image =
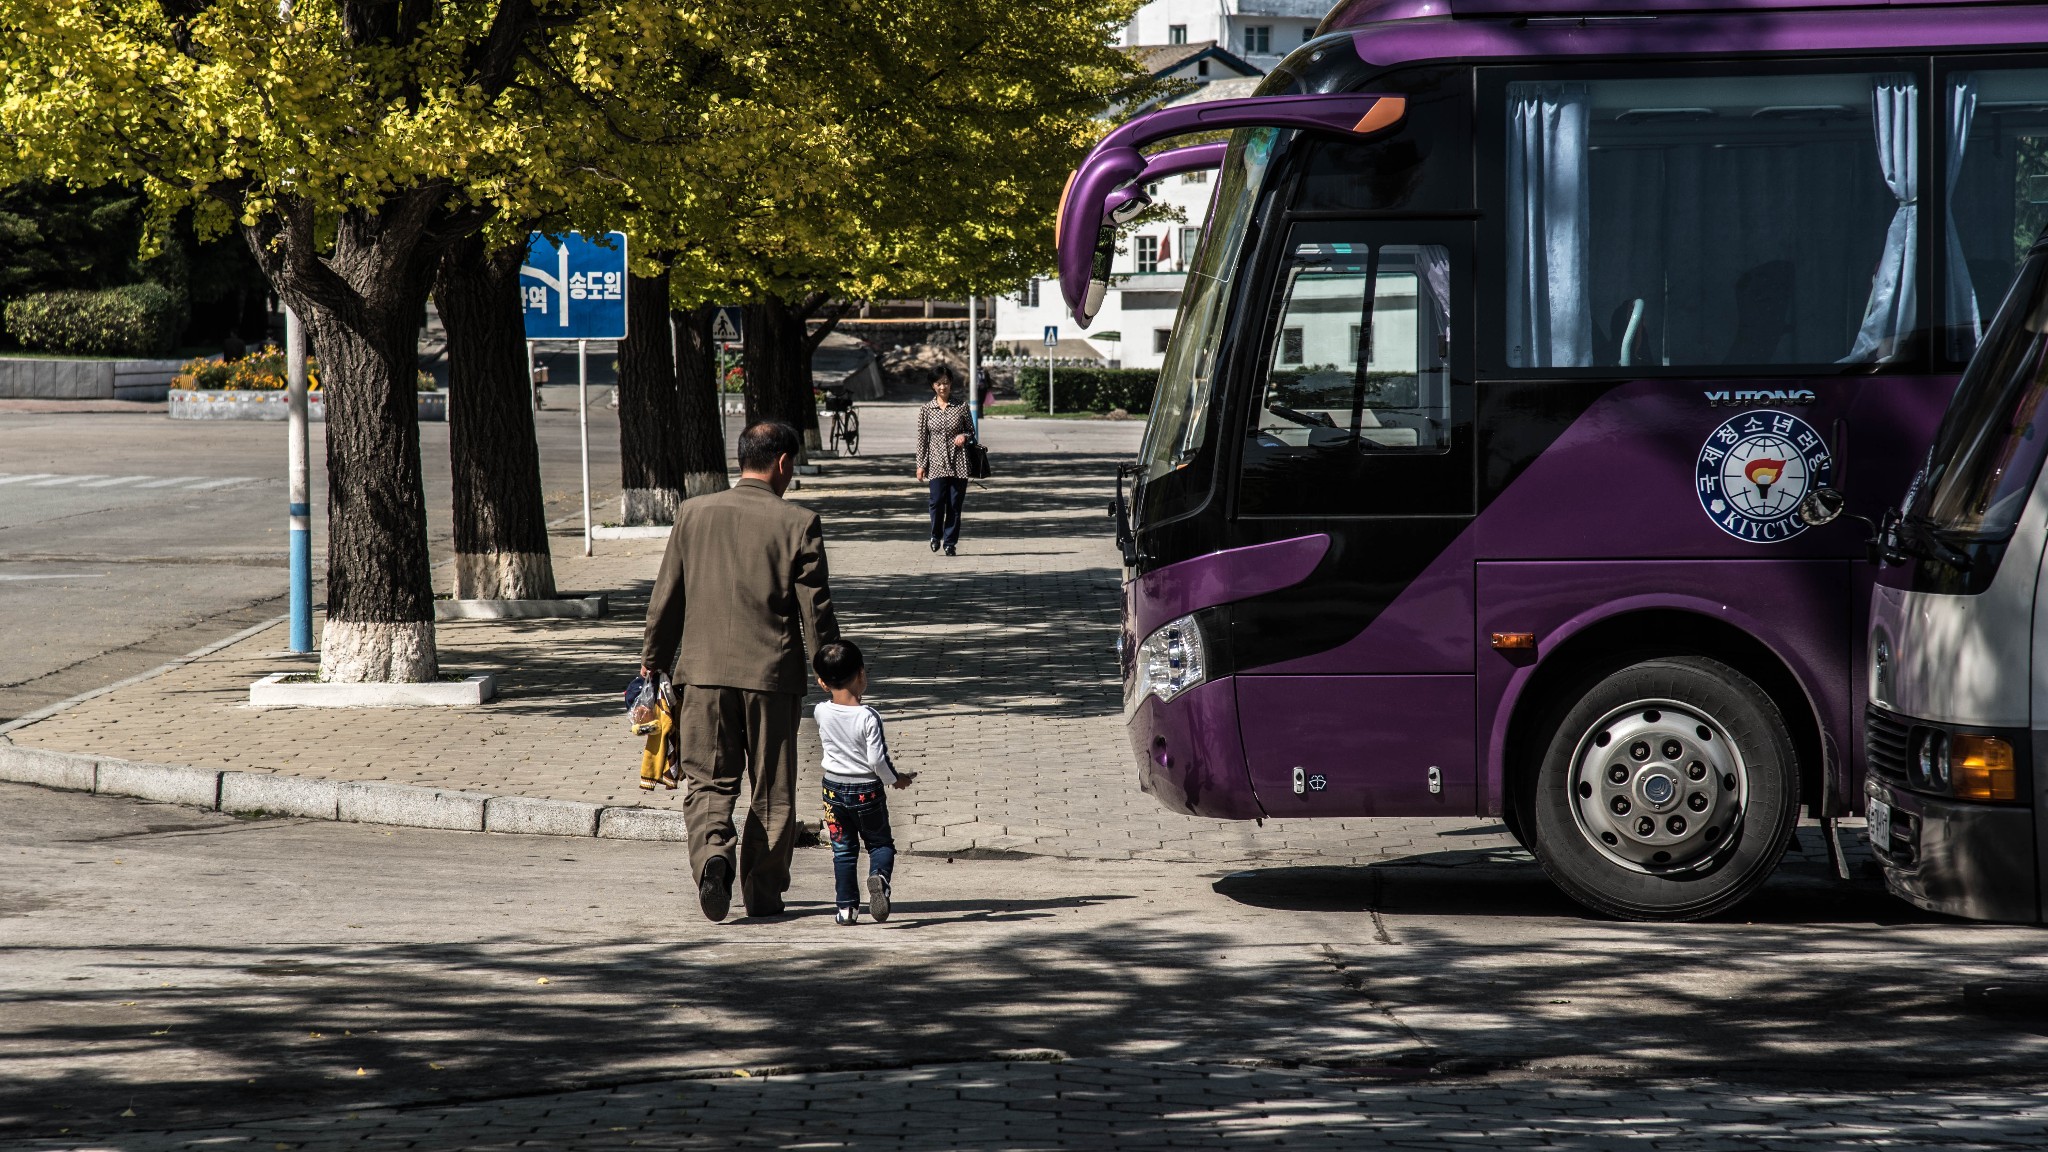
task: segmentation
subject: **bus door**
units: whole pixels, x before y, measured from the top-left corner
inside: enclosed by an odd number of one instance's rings
[[[1472,225],[1465,221],[1294,221],[1281,244],[1263,339],[1240,390],[1234,533],[1247,542],[1327,535],[1328,552],[1308,582],[1231,606],[1231,647],[1247,761],[1262,808],[1272,815],[1406,815],[1472,812],[1474,777],[1472,565],[1455,551],[1474,510],[1474,399],[1466,318],[1471,312]]]

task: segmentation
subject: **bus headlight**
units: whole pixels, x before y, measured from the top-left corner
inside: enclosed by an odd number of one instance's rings
[[[1938,729],[1922,728],[1919,733],[1912,766],[1916,784],[1923,788],[1944,793],[1948,791],[1950,780],[1950,760],[1947,734]]]
[[[1207,664],[1204,646],[1196,619],[1191,615],[1171,621],[1152,632],[1139,646],[1136,655],[1131,703],[1134,708],[1150,694],[1165,703],[1206,680]]]

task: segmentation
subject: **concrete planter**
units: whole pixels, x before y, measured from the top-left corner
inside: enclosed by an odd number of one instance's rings
[[[172,379],[182,362],[175,360],[99,360],[0,358],[0,398],[77,399],[164,401]]]
[[[486,674],[455,680],[420,683],[332,683],[316,681],[287,681],[294,673],[275,673],[251,684],[249,705],[261,707],[380,707],[475,706],[491,699],[495,693],[495,675]]]
[[[591,537],[596,540],[666,540],[671,533],[672,525],[594,525],[591,530]]]
[[[284,421],[288,419],[288,397],[284,391],[205,390],[179,390],[168,391],[169,416],[175,419]],[[418,420],[423,421],[446,421],[447,393],[437,391],[420,393],[418,397]],[[324,405],[320,392],[309,394],[309,420],[324,421]]]

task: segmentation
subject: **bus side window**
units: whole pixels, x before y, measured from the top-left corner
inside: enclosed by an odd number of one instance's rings
[[[1950,190],[1947,226],[1934,231],[1938,237],[1945,233],[1951,245],[1941,269],[1946,281],[1944,358],[1956,365],[1967,361],[2029,248],[2048,221],[2048,68],[1993,68],[1959,62],[1938,85],[1945,105],[1941,119],[1951,134],[1946,147],[1936,153],[1938,170]]]
[[[1847,71],[1830,64],[1795,73],[1510,81],[1490,111],[1504,130],[1504,154],[1498,157],[1504,212],[1505,307],[1500,330],[1501,360],[1516,373],[1556,368],[1691,372],[1804,365],[1836,371],[1919,359],[1935,310],[1920,300],[1920,223],[1923,86],[1921,75],[1902,64],[1898,70]]]
[[[1247,433],[1239,511],[1252,515],[1297,513],[1318,505],[1329,511],[1350,511],[1349,491],[1368,481],[1361,466],[1372,459],[1441,455],[1450,449],[1452,434],[1450,349],[1452,336],[1450,248],[1438,245],[1298,241],[1287,260],[1266,344],[1267,352]]]

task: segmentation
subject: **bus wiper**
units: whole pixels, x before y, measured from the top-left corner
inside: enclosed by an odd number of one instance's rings
[[[1107,511],[1115,524],[1115,540],[1126,567],[1136,567],[1141,558],[1137,551],[1128,503],[1124,487],[1126,477],[1137,472],[1139,467],[1135,462],[1125,462],[1118,465],[1116,477],[1116,498]]]

